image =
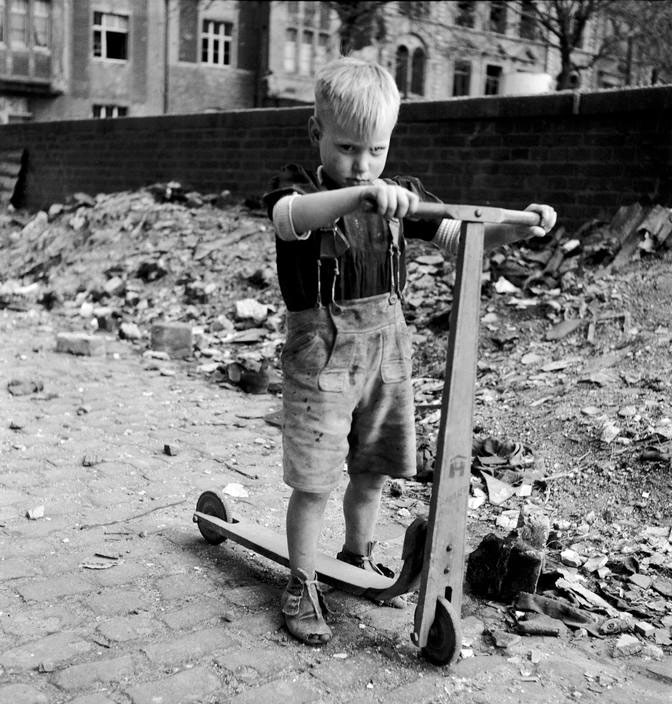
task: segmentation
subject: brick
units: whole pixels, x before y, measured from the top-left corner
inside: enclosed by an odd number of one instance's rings
[[[444,687],[446,683],[445,678],[430,676],[426,676],[391,690],[385,693],[385,700],[386,704],[407,704],[412,701],[415,704],[426,704],[437,701],[438,697],[446,694]],[[355,699],[352,704],[357,700]]]
[[[235,675],[238,680],[252,684],[257,683],[260,678],[265,679],[278,674],[283,670],[291,666],[293,662],[293,655],[286,649],[275,647],[271,648],[252,648],[248,650],[235,650],[216,658],[217,665]]]
[[[380,670],[380,664],[370,658],[360,656],[344,661],[336,659],[328,660],[315,666],[311,669],[310,674],[331,692],[338,692],[343,690],[352,691],[363,689],[370,680],[375,680]]]
[[[2,626],[6,633],[21,637],[21,641],[30,640],[36,640],[50,634],[65,630],[71,630],[86,618],[81,609],[73,609],[63,605],[49,606],[42,607],[34,604],[24,605],[15,605],[7,606],[7,613],[2,616]]]
[[[273,602],[279,602],[280,594],[277,589],[261,585],[239,587],[226,590],[226,599],[236,605],[251,608],[263,606]]]
[[[82,356],[97,356],[105,354],[106,346],[105,339],[101,337],[80,333],[73,333],[66,332],[57,334],[56,343],[56,352],[65,353]]]
[[[126,693],[134,704],[186,704],[190,703],[197,704],[206,701],[208,696],[221,690],[220,682],[216,675],[206,667],[201,666],[185,670],[169,677],[135,686],[128,689]]]
[[[94,693],[96,694],[88,694],[69,700],[68,704],[116,704],[113,700],[102,694]]]
[[[54,678],[54,683],[62,689],[70,691],[87,688],[92,688],[97,685],[120,681],[135,674],[135,670],[132,655],[125,655],[118,658],[108,659],[74,665],[58,672]]]
[[[232,647],[238,643],[226,631],[225,627],[221,627],[197,631],[184,636],[152,644],[142,649],[152,662],[162,666],[175,665],[188,661],[198,660],[205,656],[211,656]]]
[[[112,569],[92,571],[91,580],[94,581],[99,585],[108,587],[113,586],[117,586],[134,582],[143,577],[147,576],[147,569],[141,564],[129,562],[117,565]],[[109,501],[109,491],[107,495]]]
[[[263,702],[290,702],[294,704],[306,704],[310,702],[325,701],[316,692],[301,682],[293,681],[276,680],[261,686],[251,688],[228,700],[229,704],[259,704]]]
[[[7,685],[0,685],[0,702],[4,702],[14,704],[49,704],[49,699],[46,695],[30,685],[22,684],[11,684]]]
[[[57,665],[66,662],[76,656],[87,652],[93,647],[92,643],[82,640],[77,634],[70,632],[65,632],[47,636],[37,641],[33,641],[11,649],[0,654],[0,665],[8,669],[17,670],[24,670],[35,669],[41,664]]]
[[[158,581],[156,586],[159,590],[163,600],[168,600],[191,596],[195,593],[206,593],[214,591],[215,585],[209,580],[202,576],[196,576],[192,574],[178,574],[166,577]]]
[[[34,576],[39,573],[39,571],[32,562],[18,558],[0,560],[0,571],[2,574],[2,579],[7,580]]]
[[[220,600],[211,598],[198,601],[178,610],[161,615],[161,620],[170,628],[176,630],[182,629],[206,621],[217,619],[221,619],[227,612],[227,606]]]
[[[71,575],[65,575],[58,577],[54,577],[50,579],[32,582],[16,586],[18,593],[26,600],[43,601],[49,601],[62,597],[75,595],[85,593],[94,589],[93,585],[77,576]]]
[[[190,324],[175,322],[170,323],[156,323],[151,326],[151,348],[156,351],[162,351],[167,352],[172,358],[187,358],[193,355],[193,343],[192,328]]]
[[[141,615],[129,615],[131,616],[118,617],[102,623],[98,626],[97,630],[103,637],[112,642],[123,642],[133,640],[151,635],[158,629],[159,625],[157,621],[150,617]]]
[[[146,593],[136,589],[126,589],[122,590],[114,589],[109,589],[86,598],[86,603],[92,611],[98,615],[107,616],[130,613],[135,610],[140,610],[147,609],[152,603],[152,598]]]

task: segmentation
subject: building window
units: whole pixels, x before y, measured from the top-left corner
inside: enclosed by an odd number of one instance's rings
[[[124,106],[105,104],[93,105],[92,113],[92,117],[101,119],[123,117],[127,115],[128,109]]]
[[[299,53],[299,63],[298,70],[300,75],[306,76],[310,76],[312,71],[313,43],[313,32],[305,29],[302,33],[301,43]]]
[[[289,27],[286,31],[284,50],[284,71],[287,73],[293,73],[297,71],[297,30]]]
[[[506,5],[504,0],[492,0],[490,6],[489,27],[491,31],[501,34],[506,34]]]
[[[316,7],[317,3],[313,1],[303,1],[303,8],[304,24],[310,26],[314,26],[316,15]]]
[[[4,0],[0,0],[0,44],[5,43],[5,4]]]
[[[332,9],[330,3],[306,2],[288,2],[287,9],[289,26],[285,34],[284,71],[288,73],[297,73],[301,76],[312,76],[329,60],[332,40],[329,31],[331,27]]]
[[[457,14],[454,22],[459,26],[473,28],[475,24],[475,2],[472,0],[461,0],[457,2]]]
[[[467,61],[456,61],[454,67],[453,90],[453,96],[467,96],[470,94],[471,72],[472,70],[471,63]]]
[[[206,64],[220,66],[229,66],[232,62],[233,23],[228,22],[209,20],[204,20],[202,24],[201,45],[201,61]]]
[[[418,95],[424,95],[425,60],[425,52],[420,48],[416,48],[413,53],[411,71],[411,93]]]
[[[502,67],[495,65],[487,65],[486,69],[485,86],[484,95],[495,95],[499,94],[499,91],[502,74]]]
[[[330,38],[328,34],[320,33],[318,37],[318,42],[316,48],[314,67],[316,72],[328,62],[328,55]]]
[[[51,21],[50,20],[50,3],[45,0],[35,0],[33,11],[33,46],[44,49],[48,49],[50,45]]]
[[[407,83],[409,59],[409,51],[404,45],[397,48],[396,57],[396,70],[395,77],[397,86],[400,93],[403,97],[406,97],[408,88]]]
[[[11,46],[22,46],[24,47],[28,45],[28,4],[27,0],[10,0],[9,29],[9,38]]]
[[[93,56],[106,59],[123,60],[128,60],[128,42],[129,20],[128,16],[101,12],[93,12]]]
[[[331,26],[331,10],[330,3],[320,2],[320,17],[319,26],[321,30],[329,30]]]
[[[535,40],[539,39],[539,30],[535,15],[535,7],[534,0],[522,0],[521,5],[521,10],[519,30],[519,36],[524,39]]]

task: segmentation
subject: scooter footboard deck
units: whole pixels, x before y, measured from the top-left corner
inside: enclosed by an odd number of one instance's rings
[[[412,590],[418,583],[422,560],[417,558],[418,548],[421,556],[425,532],[420,528],[419,534],[416,522],[408,528],[404,543],[404,557],[408,555],[403,568],[396,580],[377,573],[359,568],[322,553],[318,553],[316,563],[316,571],[319,580],[339,589],[374,600],[383,601]],[[212,515],[196,511],[193,519],[198,522],[205,522],[210,529],[239,544],[284,566],[289,566],[289,559],[286,536],[264,527],[244,520],[235,520],[228,522]]]

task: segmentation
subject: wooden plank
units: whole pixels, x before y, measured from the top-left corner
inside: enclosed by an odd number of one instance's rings
[[[356,567],[323,553],[318,553],[316,561],[316,572],[320,580],[337,588],[377,601],[385,601],[414,590],[417,586],[422,565],[422,560],[426,531],[426,519],[417,518],[406,530],[402,551],[403,567],[395,579],[389,578],[374,572]],[[264,556],[285,566],[289,566],[288,550],[285,535],[246,521],[235,521],[228,523],[214,516],[195,511],[194,520],[207,522],[209,527],[224,536]]]
[[[472,444],[474,389],[476,376],[484,230],[483,223],[464,222],[462,227],[458,252],[453,308],[451,318],[440,426],[423,566],[418,604],[415,614],[414,640],[419,647],[427,645],[429,630],[435,618],[437,599],[443,597],[450,601],[459,619],[462,598],[466,533],[466,515],[469,487]]]

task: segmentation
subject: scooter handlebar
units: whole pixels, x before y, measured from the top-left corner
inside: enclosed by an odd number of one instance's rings
[[[529,226],[535,226],[540,224],[541,219],[538,213],[530,211],[520,211],[487,206],[463,205],[455,205],[451,204],[420,202],[412,217],[422,219],[430,219],[447,218],[471,222],[507,224]]]

